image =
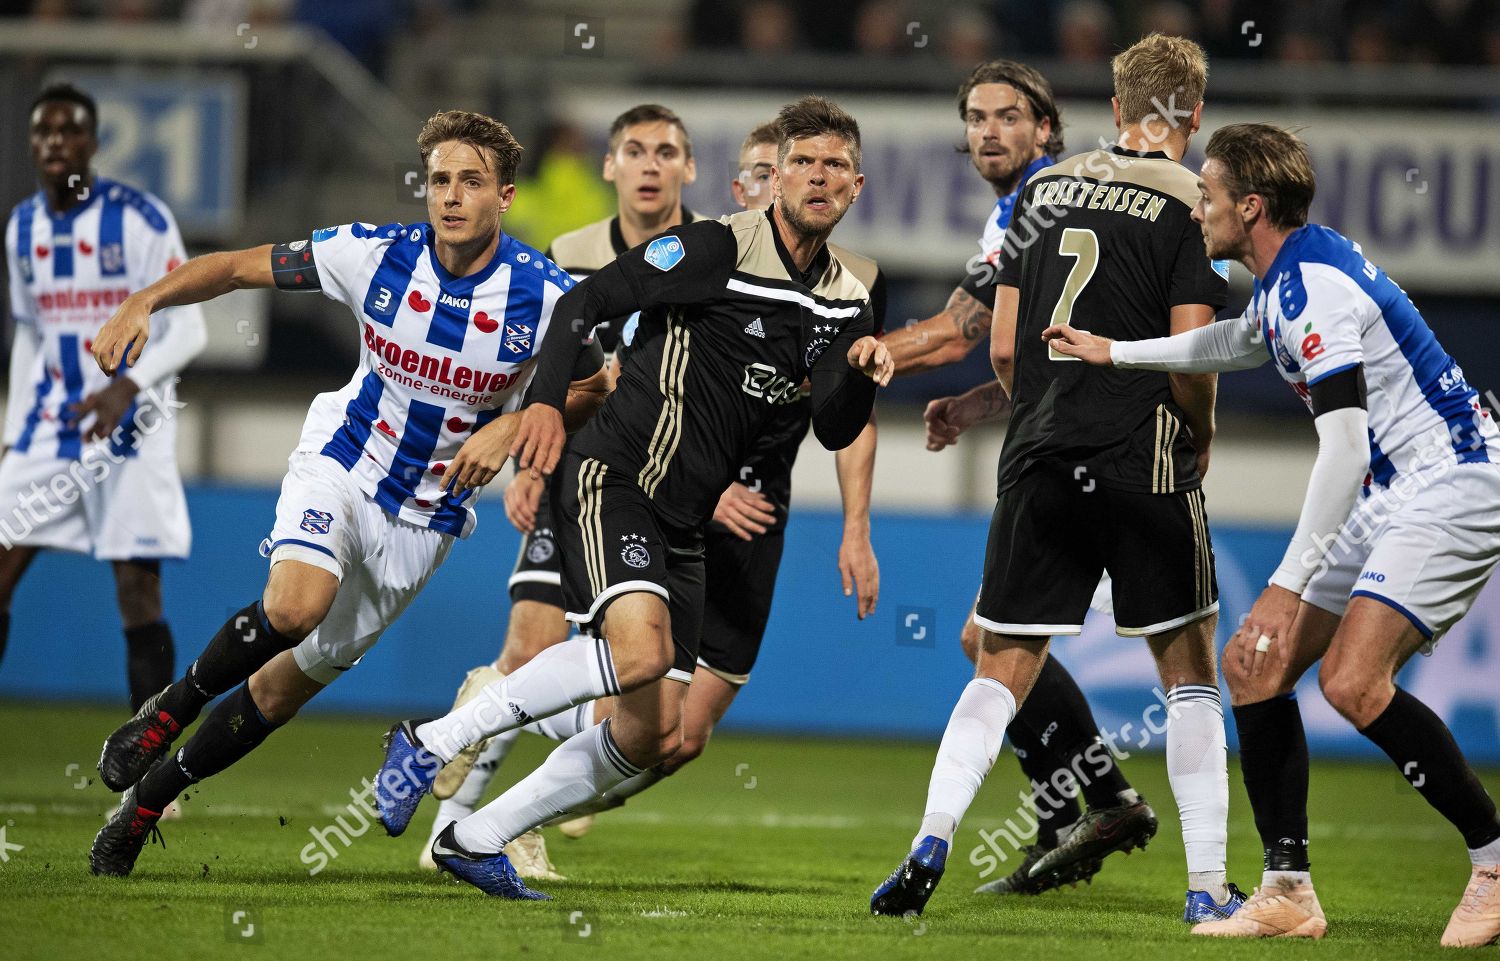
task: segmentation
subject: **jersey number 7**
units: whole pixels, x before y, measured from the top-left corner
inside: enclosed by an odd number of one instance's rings
[[[1099,261],[1099,244],[1097,236],[1092,229],[1070,227],[1063,230],[1058,249],[1059,254],[1074,257],[1074,262],[1065,281],[1063,289],[1053,309],[1050,321],[1051,326],[1071,326],[1073,308],[1078,297],[1093,277]],[[1076,361],[1080,358],[1063,354],[1048,346],[1049,359],[1055,361]]]

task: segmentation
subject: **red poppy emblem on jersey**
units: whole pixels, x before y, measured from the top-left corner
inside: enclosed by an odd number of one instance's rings
[[[431,468],[432,473],[437,476],[443,476],[446,470],[446,465],[441,463],[437,464],[434,464]]]
[[[78,249],[81,254],[86,256],[93,254],[93,248],[84,240],[80,239],[78,243]]]
[[[48,247],[40,245],[38,245],[35,249],[37,257],[45,259],[49,255],[50,251]]]
[[[419,508],[427,508],[431,506],[431,501],[418,498],[413,501]]]
[[[468,423],[458,417],[451,417],[447,422],[447,426],[451,433],[460,433],[466,431],[469,427]]]
[[[396,433],[387,422],[382,419],[376,424],[377,429],[393,438],[397,437]]]
[[[418,312],[426,312],[432,308],[432,302],[424,299],[419,290],[413,290],[408,297],[408,303],[411,308]]]
[[[180,257],[174,256],[169,259],[166,265],[166,271],[170,273],[182,264],[184,262]]]
[[[473,322],[477,329],[484,333],[492,333],[498,329],[498,321],[488,316],[486,312],[480,311],[475,314],[473,318]]]
[[[92,349],[92,342],[91,338],[84,341],[84,350],[91,353]]]

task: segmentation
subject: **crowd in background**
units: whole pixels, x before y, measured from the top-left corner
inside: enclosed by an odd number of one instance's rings
[[[1178,0],[829,0],[665,0],[645,6],[637,0],[579,0],[567,14],[619,12],[662,20],[661,36],[650,52],[658,58],[686,51],[737,49],[756,54],[857,53],[875,57],[903,56],[918,48],[964,66],[996,55],[1097,64],[1150,30],[1196,38],[1214,58],[1308,63],[1500,65],[1500,4],[1493,0],[1205,0],[1192,4]],[[0,0],[0,16],[123,22],[175,19],[206,28],[248,22],[299,22],[323,28],[370,68],[381,74],[393,46],[412,33],[430,32],[436,24],[475,15],[488,25],[505,16],[563,12],[553,0]]]

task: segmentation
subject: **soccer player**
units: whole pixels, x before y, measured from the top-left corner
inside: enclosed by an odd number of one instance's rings
[[[683,744],[670,758],[618,786],[589,807],[604,810],[615,807],[701,756],[714,729],[751,675],[769,617],[790,504],[792,467],[811,422],[806,398],[781,407],[720,499],[704,535],[705,594],[698,668],[684,704]],[[843,499],[845,530],[837,559],[846,594],[858,594],[856,613],[861,619],[873,611],[878,595],[878,566],[869,538],[869,506],[877,431],[872,420],[856,441],[834,455]],[[762,211],[771,205],[771,176],[782,137],[774,120],[754,128],[741,146],[738,174],[730,187],[737,204]],[[463,781],[459,795],[442,801],[428,845],[447,824],[471,813],[503,761],[504,751],[495,752],[495,741],[514,739],[520,729],[493,737]],[[538,542],[547,544],[545,560],[559,570],[550,525],[544,542],[536,536],[537,519],[550,516],[546,507],[526,502],[529,474],[523,473],[506,491],[507,510],[527,537],[525,557]],[[561,741],[610,716],[614,700],[603,698],[523,728]],[[883,327],[885,279],[874,261],[829,243],[830,250],[870,292],[876,332]],[[537,832],[528,832],[507,845],[507,855],[521,878],[555,876]],[[581,836],[596,813],[586,806],[579,816],[558,825],[569,836]],[[478,669],[464,682],[471,695],[482,685],[498,679],[491,669]],[[435,797],[455,766],[458,762],[447,764],[434,787]],[[525,661],[511,656],[509,641],[501,660],[512,657],[507,673]],[[621,363],[629,351],[629,343],[621,343],[615,357]],[[428,847],[419,863],[435,867]]]
[[[40,549],[80,550],[112,565],[125,637],[128,687],[132,712],[170,681],[174,668],[174,640],[162,613],[160,561],[188,557],[192,531],[175,456],[175,377],[201,350],[206,340],[201,310],[191,305],[165,312],[154,321],[153,344],[133,367],[108,378],[87,361],[91,342],[112,311],[131,293],[152,283],[186,258],[171,212],[156,197],[95,175],[90,164],[98,148],[98,111],[91,95],[62,83],[42,90],[30,111],[30,147],[41,190],[14,207],[4,234],[14,332],[3,458],[0,462],[0,553],[0,657],[7,644],[12,594]]]
[[[784,107],[778,118],[784,138],[773,178],[776,200],[771,208],[683,226],[623,254],[565,297],[557,309],[578,330],[630,311],[643,310],[629,362],[599,414],[573,440],[550,485],[558,526],[569,619],[595,636],[589,643],[555,645],[444,719],[397,724],[375,783],[376,805],[389,834],[402,833],[439,766],[471,742],[610,694],[618,698],[611,717],[563,742],[541,766],[487,807],[445,829],[432,846],[436,863],[494,896],[540,898],[517,878],[502,851],[523,832],[582,805],[673,755],[682,744],[682,708],[697,662],[703,607],[702,529],[778,406],[796,401],[810,376],[812,429],[824,447],[838,451],[853,442],[869,423],[876,389],[893,374],[887,351],[874,337],[869,292],[826,248],[826,239],[862,188],[858,125],[830,101],[811,96]],[[519,468],[552,472],[564,451],[559,406],[568,359],[562,351],[545,355],[513,449]],[[562,346],[570,333],[558,327],[550,339]]]
[[[1155,814],[1125,778],[1112,754],[1104,750],[1089,703],[1067,669],[1051,656],[1045,660],[1032,691],[1009,728],[1012,746],[1033,788],[1032,802],[1038,822],[1036,841],[1024,849],[1020,863],[1009,875],[981,885],[977,891],[996,894],[1034,894],[1093,877],[1111,851],[1143,847],[1158,830]],[[1054,163],[1063,150],[1063,124],[1048,81],[1036,70],[1018,62],[1002,60],[978,64],[958,90],[958,112],[966,127],[964,148],[979,175],[993,187],[997,198],[979,241],[981,252],[941,313],[889,332],[884,340],[902,376],[959,362],[989,336],[995,297],[994,276],[1004,236],[1022,192],[1032,176]],[[950,423],[975,412],[966,398],[941,398],[928,405],[929,449],[939,450],[949,442]],[[1073,847],[1089,843],[1091,856],[1069,860],[1033,877],[1030,870],[1066,838]],[[970,661],[977,660],[980,627],[968,617],[959,640]],[[976,412],[995,417],[1010,406],[1000,394],[992,399],[998,408]],[[1086,815],[1066,787],[1071,783],[1089,806]]]
[[[1406,294],[1351,241],[1329,228],[1306,222],[1316,182],[1304,145],[1291,133],[1260,123],[1222,127],[1209,140],[1194,214],[1212,256],[1240,260],[1255,277],[1254,294],[1244,316],[1171,338],[1128,342],[1074,328],[1050,327],[1043,334],[1060,354],[1128,370],[1215,371],[1250,369],[1270,360],[1313,413],[1320,445],[1295,533],[1279,565],[1226,650],[1226,666],[1240,738],[1244,779],[1264,848],[1263,885],[1234,918],[1198,925],[1193,933],[1229,937],[1321,937],[1328,927],[1308,872],[1308,749],[1293,687],[1320,658],[1319,684],[1329,704],[1390,757],[1412,786],[1461,834],[1472,862],[1471,880],[1442,937],[1443,946],[1476,947],[1500,940],[1500,822],[1493,802],[1439,716],[1394,682],[1397,672],[1416,652],[1426,653],[1464,616],[1500,561],[1500,433],[1454,359],[1447,354]]]
[[[1078,634],[1102,571],[1110,572],[1117,633],[1148,640],[1168,702],[1167,753],[1169,778],[1182,821],[1189,876],[1184,920],[1226,916],[1244,899],[1226,880],[1227,759],[1213,644],[1218,605],[1199,471],[1211,441],[1214,382],[1210,374],[1174,381],[1164,374],[1101,372],[1050,358],[1038,336],[1043,328],[1073,318],[1105,330],[1168,333],[1206,325],[1227,299],[1227,282],[1207,257],[1190,213],[1196,198],[1195,179],[1179,162],[1200,122],[1207,58],[1192,41],[1152,34],[1113,60],[1118,143],[1068,158],[1033,175],[1002,247],[990,350],[997,384],[1015,404],[999,465],[998,493],[975,620],[982,630],[976,677],[961,694],[938,750],[924,815],[910,854],[872,896],[871,910],[880,914],[920,913],[941,877],[953,834],[994,760],[1006,729],[1040,673],[1051,635]],[[1089,857],[1089,848],[1064,844],[1031,869],[1037,874],[1061,857]]]
[[[545,253],[577,282],[583,280],[622,253],[669,228],[703,219],[682,204],[682,189],[697,178],[691,138],[677,113],[659,104],[641,104],[621,113],[610,126],[602,176],[616,187],[617,214],[557,237]],[[507,487],[505,498],[508,515],[540,497],[535,507],[527,507],[529,522],[508,585],[511,606],[503,648],[495,663],[470,670],[460,687],[454,706],[462,705],[486,685],[514,671],[541,650],[569,639],[561,586],[561,566],[543,479],[522,472]],[[441,801],[431,831],[432,840],[450,822],[471,814],[520,733],[519,728],[471,746],[443,770],[432,791]],[[552,867],[541,832],[531,832],[513,842],[509,855],[520,877],[561,879]],[[630,317],[606,318],[594,332],[608,362]],[[585,832],[593,820],[588,816],[562,826],[573,837]],[[419,855],[419,865],[435,869],[428,846]],[[555,723],[545,733],[556,734]]]
[[[322,292],[355,312],[365,349],[353,378],[343,389],[315,398],[283,485],[273,528],[263,547],[271,562],[263,596],[230,617],[182,678],[154,696],[106,741],[98,769],[108,787],[126,792],[119,808],[95,839],[89,858],[95,874],[129,875],[164,806],[189,786],[230,766],[253,750],[320,690],[354,665],[424,587],[453,546],[474,527],[473,493],[494,478],[506,456],[555,306],[574,282],[538,252],[503,234],[500,219],[512,201],[520,148],[504,124],[483,115],[447,110],[428,119],[417,140],[427,180],[430,224],[373,226],[357,223],[316,230],[309,239],[199,257],[129,298],[94,340],[93,355],[107,373],[138,357],[157,309],[204,301],[246,287]],[[569,350],[559,379],[574,418],[591,411],[603,394],[605,375],[596,351]],[[236,687],[173,756],[166,756],[172,743],[212,699]]]

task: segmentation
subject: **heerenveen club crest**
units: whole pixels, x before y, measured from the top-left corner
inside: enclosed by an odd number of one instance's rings
[[[650,565],[651,559],[649,552],[646,547],[646,539],[641,535],[632,533],[627,535],[622,535],[621,539],[625,544],[621,551],[621,557],[625,564],[636,569],[643,569]]]
[[[299,526],[304,531],[313,534],[325,535],[329,533],[334,516],[330,512],[308,509],[304,511],[303,518]]]

